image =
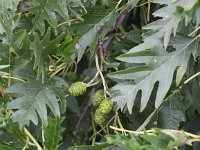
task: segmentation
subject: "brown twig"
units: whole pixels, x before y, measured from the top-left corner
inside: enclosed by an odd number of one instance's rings
[[[90,92],[89,94],[90,96],[88,100],[84,106],[79,119],[78,120],[76,124],[76,128],[79,128],[82,120],[88,109],[91,105],[91,100],[92,96],[94,93],[96,89],[97,88],[93,87]]]
[[[109,33],[108,31],[108,36],[107,40],[103,43],[103,52],[105,58],[107,55],[107,49],[109,45],[112,40],[112,39],[114,36],[118,31],[122,23],[127,15],[129,11],[129,8],[127,8],[123,10],[120,14],[116,22],[114,27],[110,29]]]

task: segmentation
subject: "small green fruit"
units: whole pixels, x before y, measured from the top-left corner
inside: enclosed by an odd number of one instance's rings
[[[108,99],[104,99],[99,106],[99,108],[98,108],[100,112],[104,115],[105,115],[109,114],[113,107],[113,102],[109,101]]]
[[[94,116],[94,120],[97,125],[102,125],[106,122],[107,118],[107,116],[102,114],[99,110],[100,109],[97,109]]]
[[[72,96],[77,96],[81,95],[85,92],[86,92],[87,87],[86,83],[85,83],[81,81],[77,82],[76,82],[71,85],[68,90],[69,94]]]
[[[96,91],[92,97],[92,104],[94,107],[99,106],[102,101],[104,98],[103,91],[101,90],[97,90],[99,91]]]

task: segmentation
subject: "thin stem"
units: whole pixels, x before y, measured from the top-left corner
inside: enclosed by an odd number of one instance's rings
[[[110,126],[110,128],[117,131],[131,133],[135,133],[137,131],[133,131],[125,129],[119,128],[112,126]]]
[[[193,34],[197,32],[200,28],[200,26],[196,28],[193,32],[188,35],[189,36],[193,36]]]
[[[188,141],[190,141],[190,143],[196,142],[200,142],[200,139],[192,139]]]
[[[80,4],[81,6],[85,12],[86,14],[87,12],[87,11],[83,4],[81,2]]]
[[[107,126],[104,126],[100,125],[102,130],[106,133],[104,134],[107,134],[107,130],[104,128]]]
[[[59,27],[66,24],[70,25],[70,22],[73,20],[68,20],[70,21],[66,21],[61,23],[56,26]],[[75,18],[74,20],[76,20]]]
[[[121,129],[124,129],[119,117],[118,112],[117,113],[117,118],[118,124]],[[125,135],[126,135],[126,132],[121,132]]]
[[[69,95],[70,94],[66,94],[65,97],[68,97]]]
[[[116,10],[118,8],[120,4],[123,0],[119,0],[119,2],[117,2],[117,4],[115,8]]]
[[[116,115],[114,115],[107,123],[104,127],[108,126],[116,117]],[[99,133],[104,129],[101,129],[98,131],[89,138],[90,141],[94,136],[96,136],[97,134],[101,134]]]
[[[184,80],[184,84],[186,84],[192,80],[193,79],[200,75],[200,72],[199,72],[195,74],[189,78],[185,81]]]
[[[146,126],[150,121],[161,109],[165,104],[169,102],[174,95],[180,91],[178,90],[176,90],[164,100],[159,107],[154,110],[144,122],[136,131],[140,131],[144,130],[144,129]]]
[[[87,84],[89,85],[94,82],[99,75],[99,74],[98,70],[95,75]]]
[[[39,150],[43,150],[41,146],[40,146],[36,140],[26,128],[24,128],[24,131],[26,135],[30,138],[37,148]]]
[[[87,83],[86,85],[87,87],[91,87],[96,85],[100,83],[100,81],[97,81],[97,82],[89,84]]]
[[[50,76],[51,78],[55,75],[66,67],[65,65],[67,64],[63,63],[61,64],[54,69],[54,72],[53,70]]]
[[[147,11],[148,17],[147,15],[148,18],[148,22],[150,18],[150,13],[151,5],[151,1],[149,0],[147,0],[148,4],[148,13]]]
[[[111,95],[107,90],[106,93],[110,98],[111,96]]]
[[[9,48],[9,73],[8,82],[8,86],[12,85],[11,84],[11,49],[13,48]]]
[[[29,143],[29,138],[30,137],[26,136],[26,142],[25,140],[26,143],[22,150],[26,150],[29,146],[28,147]]]
[[[42,142],[44,149],[45,150],[44,141],[45,143],[44,131],[43,124],[42,126]]]
[[[145,2],[139,5],[138,5],[134,7],[139,7],[147,4],[148,2],[149,1]]]
[[[17,80],[23,82],[25,82],[25,80],[15,77],[9,76],[10,77],[6,76],[2,76],[2,78],[8,79],[8,78]]]
[[[152,130],[139,131],[135,131],[124,129],[119,128],[111,126],[110,127],[111,129],[122,132],[133,133],[137,135],[142,135],[146,133],[151,134],[155,133],[155,130],[150,129]],[[169,133],[169,131],[171,132],[182,133],[183,133],[187,136],[185,137],[194,138],[190,140],[195,141],[200,141],[200,136],[198,135],[193,134],[188,132],[177,130],[163,129],[161,130],[164,132]]]
[[[106,97],[106,95],[107,87],[105,79],[100,69],[99,64],[98,57],[96,53],[95,57],[95,61],[97,70],[99,73],[103,84],[105,99]]]
[[[92,140],[92,145],[94,145],[96,140],[96,135],[97,131],[96,130],[94,120],[92,116],[92,124],[94,135],[94,136]]]
[[[69,7],[69,9],[75,16],[78,20],[83,21],[84,21],[84,19],[80,17],[81,16],[74,11],[74,10]]]

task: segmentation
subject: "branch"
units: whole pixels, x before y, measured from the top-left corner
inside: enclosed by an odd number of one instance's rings
[[[76,128],[79,128],[82,120],[89,107],[91,106],[91,99],[96,89],[96,88],[93,87],[90,92],[89,94],[90,96],[88,100],[85,105],[84,104],[83,111],[82,110],[81,115],[76,124]]]
[[[111,29],[110,30],[108,33],[108,37],[106,41],[104,42],[103,47],[103,52],[105,58],[107,54],[107,48],[109,45],[111,41],[114,36],[115,33],[117,33],[127,14],[128,14],[129,8],[127,8],[123,10],[120,14],[116,22],[114,27]]]
[[[40,146],[36,140],[26,128],[24,128],[24,131],[26,135],[30,138],[37,148],[39,150],[43,150],[41,146]]]

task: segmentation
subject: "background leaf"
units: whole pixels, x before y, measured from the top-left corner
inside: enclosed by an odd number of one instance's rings
[[[181,93],[177,93],[177,94],[173,96],[171,100],[166,104],[163,107],[159,112],[158,115],[158,127],[166,129],[166,128],[173,129],[178,129],[180,124],[179,123],[183,121],[185,121],[185,112],[183,103],[183,99],[182,95],[179,94]]]
[[[70,147],[68,150],[77,150],[75,149],[82,150],[100,150],[108,148],[112,146],[112,144],[105,143],[102,143],[98,144],[91,146],[82,145]]]
[[[61,127],[61,125],[64,119],[64,117],[58,118],[52,118],[48,117],[48,126],[43,129],[44,130],[45,140],[44,144],[46,149],[49,150],[54,150],[58,149],[58,145],[60,140],[61,140],[61,134],[64,130],[65,129]]]
[[[18,109],[13,114],[11,118],[14,122],[18,122],[21,129],[24,125],[28,125],[30,119],[34,124],[38,125],[38,118],[37,113],[45,126],[47,126],[48,122],[47,121],[47,110],[46,105],[48,106],[55,116],[60,116],[60,111],[58,103],[58,100],[55,93],[56,93],[54,88],[51,83],[52,81],[53,83],[53,79],[43,84],[42,85],[41,81],[37,81],[34,79],[30,79],[24,83],[18,83],[13,85],[6,89],[6,92],[11,94],[12,93],[16,93],[21,95],[21,96],[12,101],[8,104],[9,109]]]
[[[57,53],[56,52],[55,50],[56,48],[56,43],[59,43],[64,36],[64,33],[61,34],[55,38],[56,39],[51,40],[51,28],[48,28],[47,32],[46,33],[42,39],[41,41],[38,33],[35,33],[34,36],[34,40],[31,45],[31,49],[33,49],[35,58],[34,65],[34,69],[38,68],[37,69],[37,79],[39,79],[42,74],[42,82],[44,82],[45,72],[48,68],[49,64],[48,57],[48,55]]]
[[[47,21],[50,25],[51,27],[55,28],[57,24],[57,18],[56,13],[57,13],[66,20],[70,19],[69,18],[68,14],[68,10],[66,6],[66,0],[37,0],[35,6],[29,9],[29,12],[35,15],[32,21],[35,30],[39,30],[42,35],[45,33],[45,21]]]
[[[0,149],[5,150],[16,150],[16,149],[10,146],[4,144],[0,144]]]

